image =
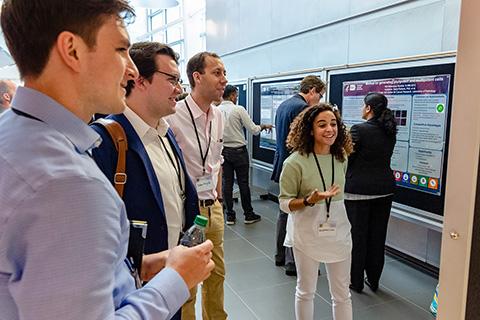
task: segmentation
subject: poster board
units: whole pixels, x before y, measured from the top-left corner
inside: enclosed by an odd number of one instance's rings
[[[299,92],[299,85],[304,76],[294,76],[294,77],[271,79],[260,80],[252,82],[252,93],[253,97],[252,101],[253,119],[255,123],[270,124],[275,124],[275,117],[278,107],[282,102]],[[252,143],[252,158],[268,164],[273,164],[276,142],[276,132],[274,127],[271,132],[262,131],[259,136],[254,136]]]
[[[448,144],[454,74],[454,63],[444,63],[440,64],[395,68],[388,68],[369,71],[353,71],[330,75],[329,100],[339,106],[344,120],[348,127],[361,122],[361,108],[363,104],[363,97],[370,92],[380,92],[386,95],[389,101],[389,107],[393,111],[398,123],[397,141],[392,158],[391,166],[393,171],[397,186],[394,198],[394,202],[398,203],[437,215],[443,215],[444,199],[446,180],[446,172],[448,157]]]

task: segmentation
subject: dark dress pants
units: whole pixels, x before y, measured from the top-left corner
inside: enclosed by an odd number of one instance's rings
[[[384,266],[384,251],[388,224],[392,203],[393,196],[384,197],[368,200],[345,200],[345,204],[348,217],[352,227],[351,231],[353,244],[352,252],[351,273],[351,284],[356,288],[364,288],[364,276],[365,272],[369,281],[373,286],[378,286],[380,277]]]
[[[222,180],[223,196],[226,214],[235,214],[233,207],[233,191],[234,177],[236,174],[237,181],[240,191],[241,204],[245,215],[253,213],[253,209],[251,203],[251,195],[249,185],[249,156],[246,146],[238,148],[234,148],[224,147],[222,154],[224,158]]]
[[[291,264],[295,264],[295,262],[292,248],[284,246],[284,242],[286,235],[286,229],[288,214],[280,210],[279,209],[279,213],[277,221],[276,232],[276,247],[275,262],[284,262],[286,265]]]

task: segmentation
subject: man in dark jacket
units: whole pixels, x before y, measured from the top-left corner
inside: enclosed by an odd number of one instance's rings
[[[164,251],[172,248],[178,244],[180,232],[192,226],[195,215],[199,213],[197,192],[186,170],[182,153],[164,117],[175,112],[176,97],[182,90],[180,86],[180,75],[178,69],[178,55],[168,46],[154,42],[135,43],[130,50],[130,55],[141,75],[136,79],[129,82],[126,88],[127,107],[124,113],[107,117],[116,121],[125,129],[128,145],[126,160],[126,171],[127,177],[123,196],[129,220],[143,220],[148,222],[148,228],[145,249],[146,254]],[[93,151],[94,159],[110,181],[113,182],[117,163],[117,152],[110,136],[104,127],[94,123],[93,128],[102,136],[102,144]],[[180,312],[173,318],[180,319]]]
[[[284,160],[290,155],[286,147],[286,139],[289,133],[290,125],[297,115],[307,107],[318,104],[325,92],[326,86],[324,82],[317,76],[309,75],[304,78],[300,84],[300,92],[281,103],[277,110],[275,119],[276,137],[276,149],[274,159],[273,170],[271,179],[278,183]],[[280,210],[277,222],[276,247],[275,264],[278,266],[286,265],[286,275],[296,275],[296,269],[292,250],[283,246],[286,233],[287,214]]]

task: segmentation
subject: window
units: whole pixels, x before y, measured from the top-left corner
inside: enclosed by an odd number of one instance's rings
[[[154,30],[163,27],[165,24],[165,13],[162,9],[162,11],[159,11],[150,16],[151,22],[151,29],[149,30]]]
[[[172,43],[183,39],[183,24],[181,23],[179,23],[167,28],[167,39],[168,43]]]

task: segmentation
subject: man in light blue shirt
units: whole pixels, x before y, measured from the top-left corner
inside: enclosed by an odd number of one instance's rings
[[[2,5],[1,26],[10,51],[16,62],[25,85],[18,89],[10,110],[6,111],[0,119],[0,297],[0,320],[31,319],[169,319],[188,298],[190,288],[207,278],[213,268],[211,258],[211,241],[193,248],[177,247],[172,249],[163,269],[143,289],[135,290],[134,281],[124,261],[127,250],[129,227],[124,205],[109,182],[91,159],[91,149],[101,144],[100,136],[86,125],[94,113],[120,113],[125,107],[125,88],[127,81],[137,77],[139,73],[128,55],[129,43],[128,36],[121,17],[134,14],[125,0],[51,0],[5,0]],[[150,257],[147,270],[159,271],[154,258]]]

